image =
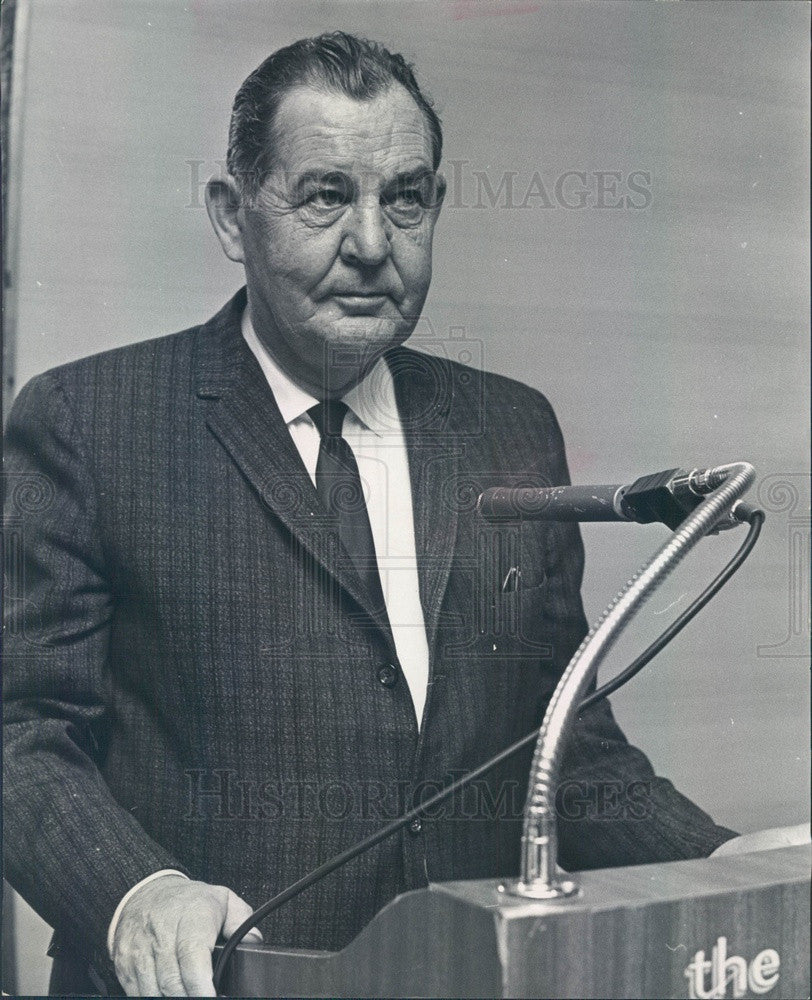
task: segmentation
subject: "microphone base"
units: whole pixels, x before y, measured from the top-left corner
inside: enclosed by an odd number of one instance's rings
[[[569,898],[578,895],[580,891],[578,884],[569,880],[548,882],[544,879],[536,879],[526,882],[518,879],[498,885],[498,891],[504,894],[531,899],[544,900],[549,900]]]

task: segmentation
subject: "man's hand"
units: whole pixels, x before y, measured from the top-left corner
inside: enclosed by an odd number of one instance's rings
[[[739,836],[727,841],[714,851],[711,857],[742,854],[757,851],[768,850],[809,843],[810,839],[810,824],[799,824],[801,825],[767,829]]]
[[[252,911],[247,903],[227,888],[168,874],[156,879],[134,893],[123,908],[115,932],[112,955],[118,979],[129,996],[216,996],[212,976],[212,952],[219,935],[230,936]],[[245,942],[261,943],[263,937],[255,928],[246,935]]]

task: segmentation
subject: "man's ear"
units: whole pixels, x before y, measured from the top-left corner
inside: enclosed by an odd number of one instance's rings
[[[233,177],[229,175],[224,178],[213,178],[208,181],[205,190],[205,201],[210,220],[227,257],[234,262],[244,262],[243,239],[242,231],[243,219],[240,191]]]

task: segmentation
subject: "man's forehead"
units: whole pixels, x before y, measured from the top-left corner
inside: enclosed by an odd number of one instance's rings
[[[274,163],[286,172],[297,173],[323,169],[348,170],[358,169],[387,171],[432,166],[432,143],[428,122],[417,104],[402,86],[395,84],[367,100],[357,100],[344,94],[303,86],[293,89],[282,98],[274,123]]]

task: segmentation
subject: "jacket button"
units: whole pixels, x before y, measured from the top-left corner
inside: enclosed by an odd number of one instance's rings
[[[393,664],[385,664],[378,670],[378,679],[381,684],[386,687],[392,687],[398,682],[399,671],[397,666]]]
[[[408,827],[410,833],[415,836],[419,835],[422,831],[422,822],[420,818],[416,818],[412,820]]]

